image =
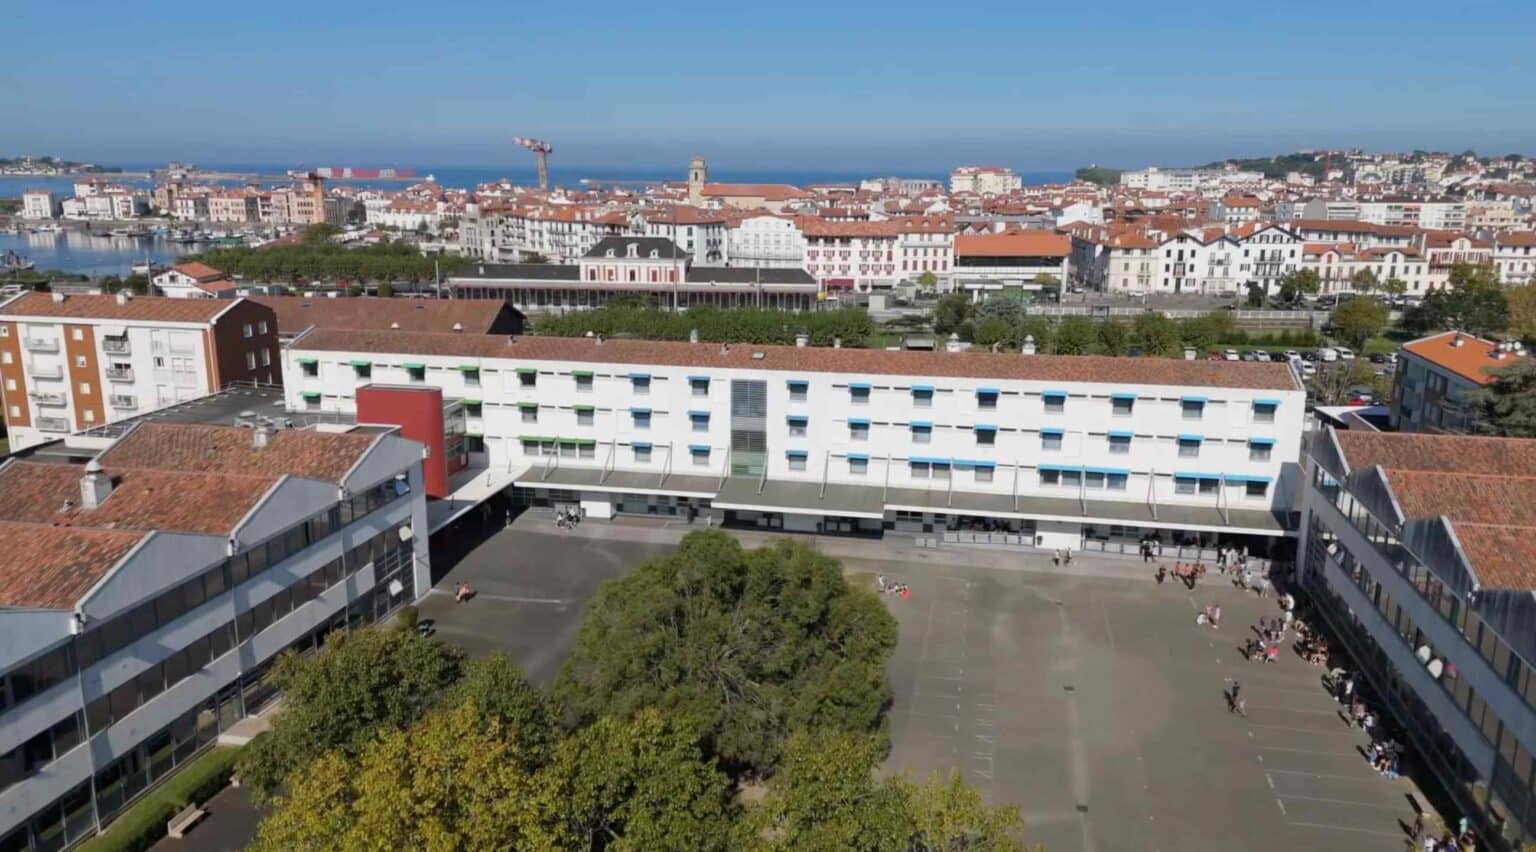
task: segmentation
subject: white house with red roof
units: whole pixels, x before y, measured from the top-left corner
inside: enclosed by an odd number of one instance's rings
[[[235,298],[236,286],[223,271],[196,261],[176,264],[151,280],[161,295],[172,298]]]

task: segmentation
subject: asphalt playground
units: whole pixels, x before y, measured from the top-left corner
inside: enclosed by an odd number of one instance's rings
[[[1258,617],[1278,613],[1274,599],[1240,591],[1213,574],[1192,592],[1172,580],[1158,586],[1138,562],[1080,557],[1072,567],[1053,568],[1044,555],[908,549],[892,543],[818,540],[852,571],[907,583],[912,597],[885,596],[902,635],[890,671],[895,697],[889,720],[893,746],[886,770],[923,776],[958,769],[993,802],[1019,804],[1029,839],[1051,850],[1248,850],[1401,850],[1418,796],[1410,780],[1386,780],[1370,769],[1363,755],[1366,735],[1348,726],[1320,684],[1321,670],[1288,653],[1274,665],[1249,664],[1237,649]],[[440,636],[478,654],[505,649],[538,684],[550,681],[573,642],[583,606],[602,582],[671,547],[681,530],[588,523],[567,534],[526,515],[455,564],[419,608]],[[1196,625],[1196,611],[1208,603],[1223,606],[1219,630]],[[1248,717],[1230,714],[1225,697],[1233,678],[1240,682]],[[464,605],[454,602],[453,589],[468,581],[478,594]]]

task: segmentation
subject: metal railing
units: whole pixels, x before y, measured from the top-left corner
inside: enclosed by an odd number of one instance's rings
[[[109,404],[116,409],[137,409],[136,397],[132,395],[120,395],[114,394],[109,397]]]
[[[25,348],[32,352],[57,353],[60,348],[58,341],[29,338],[24,341]]]
[[[27,395],[37,404],[43,406],[48,406],[61,407],[67,404],[67,397],[62,393],[32,391]]]
[[[64,378],[64,368],[60,365],[55,364],[51,365],[43,366],[34,365],[30,367],[28,371],[34,379],[60,380]]]
[[[127,337],[112,337],[108,336],[103,338],[103,350],[108,353],[117,354],[129,354],[131,351],[131,346]]]
[[[126,382],[134,382],[134,371],[130,368],[109,368],[105,370],[106,377],[109,381]]]
[[[70,425],[67,419],[51,417],[39,417],[34,421],[37,428],[42,431],[64,433],[70,431]]]

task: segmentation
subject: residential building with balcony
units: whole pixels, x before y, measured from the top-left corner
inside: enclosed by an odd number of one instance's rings
[[[275,317],[271,309],[248,300],[205,300],[83,295],[32,292],[0,304],[0,392],[13,451],[210,393],[235,382],[276,383],[281,381]]]
[[[983,301],[990,295],[1009,291],[1040,290],[1045,278],[1063,285],[1069,277],[1072,242],[1068,235],[1051,231],[1012,228],[1001,232],[980,234],[962,234],[954,237],[953,289],[967,293],[975,302]]]
[[[1536,561],[1536,441],[1327,429],[1313,440],[1302,507],[1304,544],[1300,582],[1350,658],[1339,663],[1361,671],[1374,698],[1389,712],[1415,752],[1415,761],[1433,774],[1478,831],[1479,848],[1510,851],[1536,839],[1532,754],[1536,752]]]
[[[1521,344],[1491,341],[1461,332],[1443,332],[1400,345],[1389,416],[1393,429],[1404,432],[1438,432],[1461,433],[1470,431],[1466,395],[1491,383],[1494,379],[1493,371],[1510,366],[1527,356]]]
[[[380,426],[330,432],[146,422],[139,424],[85,465],[12,459],[0,466],[0,533],[7,543],[0,561],[0,825],[0,849],[30,852],[64,849],[110,825],[140,795],[214,743],[272,701],[271,663],[282,651],[308,652],[334,633],[370,625],[431,588],[426,526],[421,445]]]
[[[624,513],[710,518],[726,525],[843,534],[993,529],[1024,546],[1135,550],[1142,535],[1160,535],[1165,542],[1240,540],[1259,553],[1287,535],[1297,480],[1305,393],[1285,365],[1154,359],[867,350],[585,338],[507,337],[317,329],[297,337],[284,351],[286,405],[295,412],[361,414],[361,388],[440,388],[445,412],[454,399],[462,403],[466,451],[492,471],[509,471],[518,498],[532,504],[565,506],[600,519]]]

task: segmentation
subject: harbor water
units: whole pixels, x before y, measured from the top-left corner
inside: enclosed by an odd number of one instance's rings
[[[52,270],[93,276],[114,275],[126,278],[134,264],[148,262],[166,264],[201,247],[169,242],[157,237],[130,237],[86,234],[80,231],[61,231],[53,233],[0,233],[0,257],[8,250],[31,260],[36,270]]]

